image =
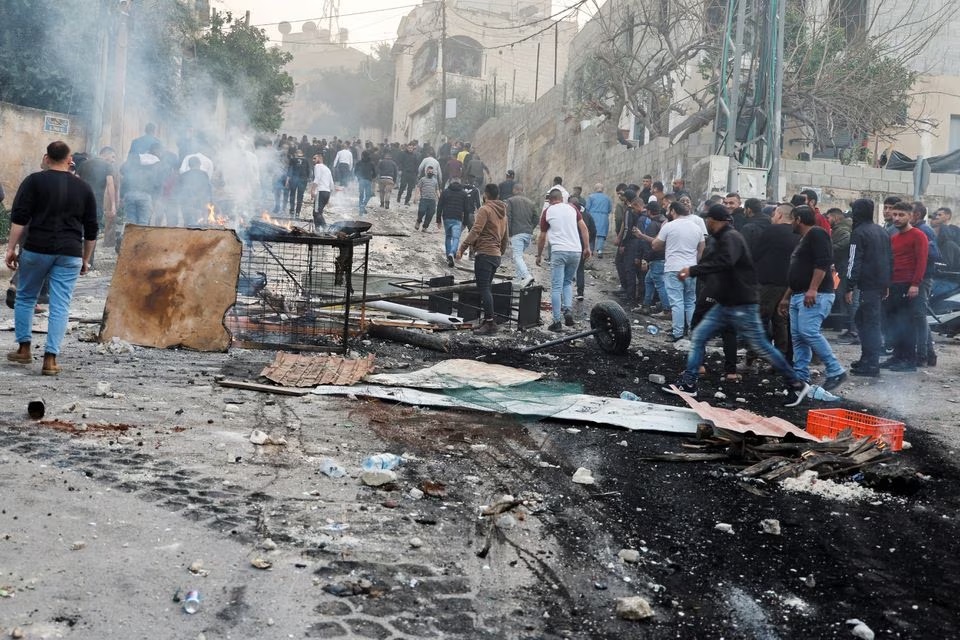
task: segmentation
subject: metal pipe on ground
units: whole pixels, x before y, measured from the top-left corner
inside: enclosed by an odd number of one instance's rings
[[[394,314],[418,319],[435,324],[448,327],[458,327],[462,325],[463,321],[461,318],[444,314],[432,312],[417,308],[385,301],[373,301],[365,303],[367,307],[384,311]]]

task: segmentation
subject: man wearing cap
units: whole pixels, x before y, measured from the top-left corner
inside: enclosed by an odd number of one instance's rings
[[[426,175],[418,180],[417,187],[419,195],[418,214],[415,229],[421,229],[422,224],[422,232],[427,232],[436,210],[438,196],[440,189],[438,180],[434,173],[434,167],[428,164],[425,169]]]
[[[854,319],[861,346],[861,358],[850,365],[850,371],[853,376],[878,377],[880,372],[879,366],[882,349],[882,335],[881,328],[882,302],[889,290],[893,265],[890,237],[884,228],[873,222],[874,202],[868,199],[858,199],[852,203],[853,229],[850,240],[846,298],[847,304],[853,304],[854,289],[859,291],[859,304]]]
[[[692,277],[702,277],[703,295],[716,301],[692,331],[690,349],[685,370],[675,384],[662,387],[665,392],[697,395],[699,372],[704,360],[706,343],[729,326],[735,327],[738,335],[767,360],[783,377],[787,385],[787,396],[784,407],[798,406],[811,391],[811,386],[801,379],[779,351],[770,343],[760,322],[758,302],[757,279],[750,253],[743,238],[732,226],[733,220],[731,213],[721,205],[712,205],[708,211],[706,222],[711,238],[699,264],[682,269],[677,276],[682,280]]]
[[[822,322],[829,315],[835,299],[832,267],[834,260],[830,234],[818,226],[815,212],[808,206],[799,206],[793,210],[793,231],[802,238],[791,255],[788,273],[788,288],[779,304],[779,311],[782,315],[789,314],[793,353],[793,364],[795,372],[807,382],[810,376],[809,366],[815,352],[826,367],[826,378],[821,386],[826,390],[832,390],[844,382],[848,377],[821,331]]]
[[[514,195],[515,179],[515,174],[514,170],[510,169],[506,173],[506,177],[504,181],[499,184],[500,194],[500,200],[506,201]]]

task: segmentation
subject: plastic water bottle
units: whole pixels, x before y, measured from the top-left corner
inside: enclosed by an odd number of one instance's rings
[[[193,614],[200,610],[200,596],[198,590],[190,590],[186,595],[183,604],[184,611],[189,614]]]
[[[841,400],[842,398],[833,394],[825,389],[821,386],[814,386],[811,394],[813,399],[828,402],[836,402]]]
[[[401,462],[401,458],[394,454],[386,453],[382,453],[369,456],[363,460],[361,464],[363,469],[368,471],[377,470],[390,470],[398,466]]]
[[[660,328],[655,325],[650,325],[646,326],[646,330],[650,335],[654,336],[658,334],[660,330],[658,329]]]
[[[640,397],[631,392],[625,390],[621,392],[620,397],[622,400],[633,401],[640,401]]]

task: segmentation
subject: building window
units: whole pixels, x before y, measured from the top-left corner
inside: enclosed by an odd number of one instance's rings
[[[470,77],[480,77],[482,72],[483,46],[477,41],[466,36],[454,36],[446,40],[444,51],[445,56],[444,67],[446,71]]]
[[[414,56],[409,83],[411,87],[415,87],[431,76],[435,74],[438,68],[438,44],[436,40],[431,40],[421,46]]]

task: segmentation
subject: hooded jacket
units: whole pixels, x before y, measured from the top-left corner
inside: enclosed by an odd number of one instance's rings
[[[758,303],[758,282],[751,255],[743,237],[729,222],[708,239],[704,253],[699,264],[689,267],[690,277],[703,277],[703,286],[702,295],[724,306],[735,306]]]
[[[462,184],[458,182],[451,182],[447,188],[442,191],[439,197],[437,206],[438,218],[438,225],[441,219],[447,219],[458,220],[462,223],[466,222],[466,217],[471,211],[471,206],[467,194],[464,190]]]
[[[885,290],[890,286],[892,279],[893,264],[892,249],[889,235],[883,227],[873,222],[873,205],[869,200],[859,199],[852,204],[853,218],[853,230],[851,236],[847,276],[848,288],[858,287],[863,290]]]
[[[498,200],[488,200],[478,209],[473,226],[463,242],[463,247],[473,246],[477,254],[501,257],[509,246],[508,225],[505,202]]]

